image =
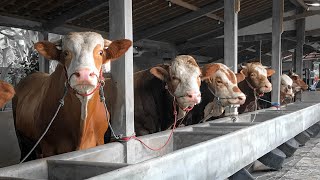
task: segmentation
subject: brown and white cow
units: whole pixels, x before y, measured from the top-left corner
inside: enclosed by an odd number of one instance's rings
[[[263,96],[264,92],[265,93],[271,92],[272,88],[272,85],[268,79],[268,77],[272,75],[275,71],[274,70],[262,65],[260,62],[250,62],[252,63],[248,63],[242,67],[241,73],[243,73],[246,77],[244,81],[240,82],[238,85],[241,90],[245,94],[246,94],[247,99],[245,103],[239,107],[238,112],[240,113],[249,112],[254,110],[258,108],[259,107],[255,107],[255,105],[256,97]]]
[[[281,82],[280,87],[280,102],[283,103],[287,102],[287,100],[290,101],[292,101],[294,97],[293,85],[293,81],[288,75],[284,74],[282,74],[280,78]]]
[[[200,85],[201,83],[201,71],[194,58],[187,55],[179,55],[168,64],[164,64],[153,67],[153,68],[137,72],[134,75],[134,108],[135,130],[137,135],[143,135],[157,132],[168,129],[174,123],[173,106],[176,106],[178,113],[178,120],[182,117],[197,104],[201,101]],[[105,92],[108,92],[113,87],[106,84],[105,88]],[[177,102],[173,105],[174,96]],[[112,101],[112,97],[106,98],[110,100]]]
[[[189,114],[186,121],[188,125],[198,123],[201,121],[203,122],[212,117],[217,117],[223,114],[224,111],[227,106],[236,105],[240,105],[244,103],[246,99],[246,97],[241,91],[238,87],[237,83],[242,81],[246,77],[241,73],[236,74],[232,71],[225,65],[220,63],[212,63],[205,65],[202,69],[202,73],[203,77],[202,79],[205,83],[201,84],[202,99],[201,103],[194,108]]]
[[[4,81],[1,81],[0,79],[0,108],[2,108],[6,103],[12,99],[15,93],[13,86],[8,83]]]
[[[40,143],[40,151],[38,150],[38,155],[44,157],[76,150],[85,149],[99,145],[104,144],[104,134],[108,127],[108,118],[103,103],[100,102],[99,95],[100,75],[102,65],[118,58],[128,50],[132,43],[130,40],[116,40],[111,43],[108,40],[107,49],[104,40],[101,35],[93,32],[76,32],[67,34],[62,41],[61,49],[58,49],[55,44],[45,41],[36,43],[35,47],[39,53],[47,59],[52,59],[60,62],[56,69],[51,75],[39,72],[30,75],[23,79],[16,87],[16,95],[13,101],[15,124],[18,136],[20,139],[20,146],[22,150],[22,155],[30,150],[24,146],[27,139],[33,142],[38,140],[54,115],[59,105],[59,100],[64,96],[65,83],[68,90],[64,100],[64,104],[58,113],[52,125]]]
[[[308,89],[308,85],[301,79],[299,75],[291,71],[290,70],[288,75],[293,81],[293,85],[292,85],[294,93],[297,93],[301,91],[306,91]]]

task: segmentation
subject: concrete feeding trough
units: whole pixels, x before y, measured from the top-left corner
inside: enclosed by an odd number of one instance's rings
[[[18,165],[11,166],[0,169],[0,177],[32,179],[81,179],[85,178],[98,179],[166,179],[174,178],[179,179],[225,179],[237,172],[248,165],[307,129],[320,120],[320,103],[302,103],[289,104],[284,111],[264,110],[244,114],[238,116],[238,121],[234,122],[228,117],[223,118],[213,121],[195,125],[179,128],[175,131],[172,138],[167,145],[159,151],[152,151],[148,149],[139,142],[134,140],[124,143],[116,142],[81,151],[77,151],[28,162]],[[166,131],[139,137],[144,142],[152,147],[160,147],[167,141],[171,131]],[[254,122],[251,123],[253,114],[257,113]]]

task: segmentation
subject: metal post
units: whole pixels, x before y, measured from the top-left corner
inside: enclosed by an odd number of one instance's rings
[[[116,86],[117,92],[113,92],[116,94],[116,101],[112,106],[112,117],[111,121],[115,132],[121,134],[125,136],[132,136],[134,133],[134,96],[133,73],[133,51],[132,46],[120,59],[111,63],[111,72],[113,80]],[[112,40],[127,38],[125,39],[133,39],[132,18],[132,0],[109,0],[109,20],[110,28],[109,32],[110,36],[109,39]],[[126,142],[126,159],[127,163],[132,163],[134,156],[134,149],[132,141]]]
[[[49,73],[49,67],[50,65],[49,62],[50,64],[49,60],[45,59],[43,56],[39,56],[39,60],[38,58],[39,64],[39,71],[42,72]],[[38,39],[39,41],[48,40],[48,32],[38,32]]]
[[[236,0],[224,0],[224,64],[231,68],[236,74],[237,72],[238,56],[238,12],[240,5],[240,1]],[[233,107],[229,109],[227,107],[225,114],[226,115],[237,115],[238,113],[237,107]],[[231,112],[226,112],[229,111]]]
[[[275,70],[275,74],[271,76],[272,85],[273,89],[271,93],[271,98],[272,102],[275,102],[280,103],[280,77],[282,73],[281,44],[281,39],[283,20],[284,4],[284,0],[273,0],[273,7],[272,14],[273,12],[272,19],[272,60],[271,65],[274,70]]]
[[[305,18],[301,19],[296,20],[296,29],[297,43],[295,51],[295,57],[294,55],[295,60],[294,63],[295,69],[297,74],[301,76],[303,72],[302,73],[303,67],[303,46],[305,42]],[[301,8],[298,8],[296,12],[298,14],[302,13],[305,10]]]

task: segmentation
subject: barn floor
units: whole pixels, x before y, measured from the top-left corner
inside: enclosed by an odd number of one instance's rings
[[[306,144],[305,146],[298,148],[293,157],[286,159],[282,169],[280,171],[276,171],[259,173],[254,173],[253,176],[258,180],[272,180],[276,179],[287,180],[319,180],[320,178],[320,133],[315,138],[311,138]]]

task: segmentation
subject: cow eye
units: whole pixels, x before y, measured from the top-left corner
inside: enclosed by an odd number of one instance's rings
[[[104,55],[103,54],[103,50],[100,50],[99,53],[100,56]]]
[[[215,81],[219,84],[221,84],[223,82],[220,80]]]
[[[69,55],[69,51],[64,51],[64,55],[65,57]]]
[[[179,80],[179,78],[178,78],[174,76],[173,75],[172,80]]]

